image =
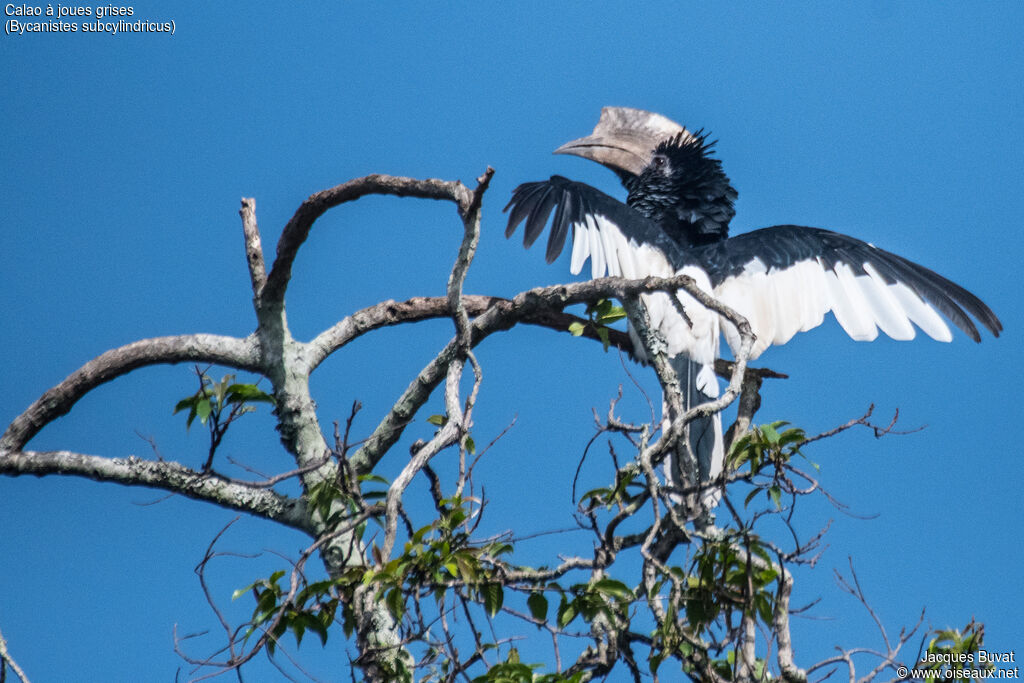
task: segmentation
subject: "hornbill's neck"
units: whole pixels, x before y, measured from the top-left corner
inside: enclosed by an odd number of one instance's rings
[[[658,144],[645,167],[637,175],[623,176],[623,183],[629,193],[626,204],[658,223],[682,247],[703,245],[728,238],[728,225],[735,213],[733,206],[738,194],[723,171],[721,161],[710,156],[714,141],[708,143],[706,134],[699,131],[694,134],[679,134]]]

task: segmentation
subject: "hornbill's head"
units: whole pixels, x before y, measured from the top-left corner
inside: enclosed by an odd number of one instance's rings
[[[729,223],[735,212],[733,206],[738,194],[723,171],[721,161],[710,156],[713,145],[701,131],[694,133],[659,114],[631,108],[605,107],[593,133],[589,136],[572,141],[558,148],[555,153],[573,154],[599,162],[617,173],[629,193],[627,204],[658,223],[682,246],[697,245],[718,241],[727,237]]]
[[[623,107],[605,107],[591,135],[568,142],[555,150],[554,154],[572,154],[598,162],[616,172],[624,183],[639,174],[650,162],[653,151],[662,142],[681,134],[690,135],[684,127],[659,114],[642,110]]]

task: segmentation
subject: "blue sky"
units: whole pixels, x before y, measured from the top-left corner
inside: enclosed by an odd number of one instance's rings
[[[891,632],[914,621],[923,605],[933,626],[962,626],[973,616],[986,623],[989,650],[1019,649],[1024,599],[1015,579],[1024,560],[1018,436],[1021,340],[1019,203],[1024,189],[1024,66],[1019,47],[1024,11],[1020,3],[626,3],[405,4],[383,7],[362,3],[136,3],[135,18],[175,22],[176,34],[0,36],[1,122],[0,264],[0,414],[5,424],[48,388],[100,352],[142,337],[195,332],[246,335],[254,325],[237,209],[240,196],[254,196],[267,253],[298,203],[315,191],[373,172],[471,181],[491,164],[497,171],[485,204],[481,245],[466,289],[498,296],[569,279],[567,257],[547,267],[541,252],[504,239],[502,208],[515,184],[560,173],[621,194],[612,174],[584,160],[549,155],[559,144],[589,132],[605,104],[658,110],[689,127],[710,129],[739,195],[735,232],[784,222],[820,226],[852,234],[933,268],[976,293],[1000,315],[1006,329],[1001,339],[852,343],[833,322],[767,353],[757,362],[792,376],[766,385],[760,420],[786,419],[816,433],[858,416],[873,402],[883,423],[898,407],[901,428],[924,431],[876,440],[867,432],[847,434],[810,450],[830,491],[862,520],[814,500],[803,506],[807,529],[834,519],[818,569],[799,575],[794,605],[824,599],[795,629],[799,665],[832,655],[835,644],[881,646],[867,613],[835,589],[831,572],[852,557],[863,587]],[[181,663],[172,650],[172,626],[185,634],[215,627],[191,568],[233,513],[156,492],[56,477],[0,479],[0,630],[32,680],[170,680]],[[478,474],[490,497],[488,528],[530,532],[571,526],[570,480],[592,427],[591,406],[603,410],[621,382],[627,384],[626,408],[642,419],[645,405],[616,356],[564,335],[526,328],[488,341],[479,351],[486,375],[475,430],[480,444],[516,418],[516,427],[488,454]],[[462,230],[450,205],[374,197],[326,214],[299,255],[288,303],[293,334],[306,339],[353,310],[384,299],[441,294]],[[188,366],[145,369],[97,390],[30,443],[30,448],[151,457],[150,437],[165,457],[198,467],[205,457],[201,433],[170,412],[177,399],[195,390]],[[450,333],[450,323],[439,321],[362,339],[328,361],[312,379],[324,425],[345,417],[354,398],[366,406],[354,426],[368,431]],[[224,453],[270,472],[289,468],[265,410],[225,442]],[[305,538],[244,518],[223,539],[226,551],[297,553]],[[272,553],[253,560],[225,559],[211,578],[224,603],[233,589],[282,565]],[[345,681],[343,644],[335,640],[324,653],[308,645],[298,653],[322,679]],[[604,482],[604,462],[592,456],[583,470],[588,482]],[[655,396],[650,372],[626,363]],[[195,645],[196,655],[212,650],[212,638]],[[254,677],[273,676],[257,662]],[[385,476],[402,464],[384,461]]]

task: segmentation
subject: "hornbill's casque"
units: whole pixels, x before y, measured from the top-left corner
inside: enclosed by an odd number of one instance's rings
[[[1003,327],[994,313],[973,294],[929,269],[852,237],[817,228],[780,224],[731,237],[727,236],[737,194],[717,159],[711,157],[712,142],[700,131],[693,133],[661,115],[636,109],[607,107],[591,135],[562,145],[555,153],[572,154],[596,161],[616,172],[629,194],[625,204],[590,186],[558,176],[517,186],[505,211],[511,209],[506,237],[525,219],[524,246],[529,247],[540,236],[554,211],[546,255],[549,264],[557,258],[572,232],[571,273],[578,274],[589,257],[594,278],[690,275],[701,289],[746,317],[756,337],[751,359],[758,357],[769,345],[786,343],[795,333],[819,326],[830,310],[847,333],[857,341],[875,340],[879,328],[895,340],[913,339],[916,325],[935,340],[950,341],[953,337],[939,312],[977,342],[981,339],[971,315],[997,336]],[[718,355],[720,330],[735,353],[741,340],[734,326],[684,293],[678,294],[687,318],[682,317],[664,292],[642,296],[652,327],[661,332],[683,389],[685,409],[717,397],[719,390],[712,364]],[[691,423],[688,440],[697,461],[701,482],[717,476],[723,466],[721,419],[717,415]],[[670,483],[681,483],[678,461],[673,457],[667,467]],[[635,354],[644,361],[644,350],[631,326]],[[705,498],[705,504],[714,503],[714,495]]]

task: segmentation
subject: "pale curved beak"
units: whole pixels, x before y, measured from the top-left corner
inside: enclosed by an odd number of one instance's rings
[[[659,114],[643,110],[621,107],[604,107],[601,116],[591,135],[568,142],[555,150],[554,154],[571,154],[598,162],[621,174],[637,175],[649,164],[652,151],[663,141],[681,133],[690,134],[683,126]]]
[[[555,150],[554,154],[571,154],[598,162],[616,171],[638,175],[649,161],[650,153],[656,145],[651,145],[646,141],[638,139],[634,140],[624,136],[604,136],[592,135],[566,143]]]

